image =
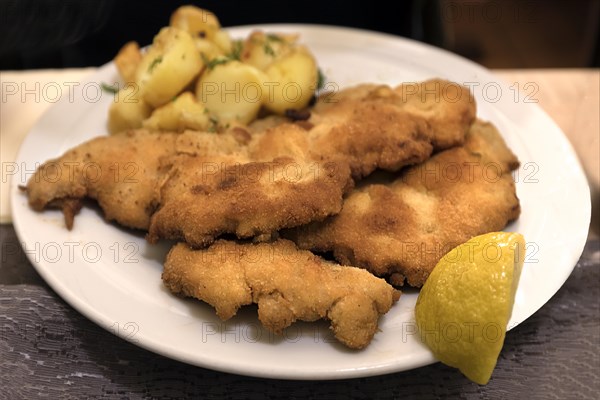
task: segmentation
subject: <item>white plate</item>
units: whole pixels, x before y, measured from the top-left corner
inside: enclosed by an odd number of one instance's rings
[[[96,91],[101,83],[118,81],[113,63],[104,66],[86,82],[74,87],[74,98],[69,98],[66,86],[62,98],[37,124],[23,143],[17,159],[19,170],[12,182],[13,219],[16,231],[34,266],[55,291],[76,309],[99,325],[154,352],[195,365],[228,372],[264,377],[299,379],[331,379],[369,376],[411,369],[434,362],[434,357],[414,336],[413,311],[417,293],[408,291],[381,321],[380,331],[365,351],[350,351],[332,341],[325,323],[298,323],[288,330],[283,338],[273,337],[260,327],[252,307],[226,323],[217,319],[211,307],[198,301],[185,301],[171,295],[162,286],[160,276],[167,245],[149,246],[142,236],[104,222],[97,209],[85,207],[77,218],[72,232],[64,229],[62,215],[56,211],[38,213],[31,211],[17,185],[25,184],[35,166],[94,136],[105,134],[107,114],[112,95],[103,92],[96,102]],[[534,103],[527,103],[526,92],[515,98],[516,92],[484,68],[445,51],[398,37],[345,28],[299,25],[270,25],[233,28],[230,32],[240,38],[253,29],[298,32],[316,56],[329,81],[342,87],[362,82],[398,83],[440,77],[472,86],[478,105],[478,115],[495,123],[523,165],[515,175],[523,215],[506,229],[521,232],[528,242],[528,252],[517,295],[510,327],[516,326],[545,304],[567,279],[581,253],[586,240],[590,218],[589,188],[574,151],[556,124]]]

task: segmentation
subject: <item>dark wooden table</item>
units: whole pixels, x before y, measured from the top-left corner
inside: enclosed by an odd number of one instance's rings
[[[1,225],[0,233],[0,399],[157,398],[233,398],[279,399],[312,398],[327,399],[350,398],[380,399],[385,398],[545,399],[596,399],[600,390],[600,240],[588,239],[584,253],[567,282],[543,308],[508,334],[494,374],[488,386],[479,386],[469,381],[458,371],[438,363],[411,371],[369,378],[338,381],[286,381],[251,378],[213,371],[180,363],[139,348],[92,323],[69,306],[42,280],[24,255],[11,225]]]

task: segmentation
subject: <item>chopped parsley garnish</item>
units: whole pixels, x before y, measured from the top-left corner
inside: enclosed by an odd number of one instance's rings
[[[265,54],[275,57],[275,52],[270,42],[283,42],[283,38],[275,34],[269,33],[265,35],[266,40],[263,45],[263,47]]]
[[[279,36],[277,34],[269,33],[267,35],[266,33],[266,38],[271,41],[279,42],[283,42],[283,39]]]
[[[105,83],[101,83],[101,87],[103,91],[110,93],[115,94],[119,91],[118,87],[113,86]]]
[[[212,116],[209,117],[210,125],[208,128],[208,132],[215,133],[213,132],[217,132],[218,123],[219,123],[218,119],[216,117]]]
[[[217,66],[220,65],[225,64],[233,59],[226,57],[219,57],[211,59],[208,59],[204,53],[201,53],[201,56],[204,63],[209,70],[211,70]]]
[[[243,46],[243,44],[242,40],[234,40],[232,44],[232,50],[230,54],[228,54],[228,57],[233,60],[240,60],[241,58],[241,54]]]
[[[264,52],[268,55],[272,56],[273,57],[275,56],[275,52],[271,46],[268,42],[265,42],[263,46]]]
[[[156,66],[162,62],[162,56],[158,56],[152,61],[148,68],[148,72],[151,73]]]
[[[321,69],[319,67],[318,69],[318,75],[317,86],[317,90],[321,90],[324,86],[325,84],[326,78]]]
[[[219,65],[225,64],[230,61],[239,60],[241,59],[241,55],[243,44],[241,40],[237,40],[233,42],[231,52],[224,56],[219,57],[210,59],[203,53],[201,53],[202,60],[208,69],[210,70]]]
[[[200,55],[202,60],[205,65],[207,65],[211,62],[210,61],[206,55],[204,53],[200,52]]]

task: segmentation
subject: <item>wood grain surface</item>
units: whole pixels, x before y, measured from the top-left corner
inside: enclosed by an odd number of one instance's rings
[[[493,72],[508,83],[509,87],[520,91],[521,101],[527,97],[529,101],[536,103],[553,119],[566,135],[579,158],[588,180],[592,202],[592,234],[597,238],[600,232],[600,70],[596,69],[519,69],[515,70],[494,70]]]
[[[341,398],[362,399],[412,398],[427,399],[449,398],[474,399],[596,399],[600,388],[600,240],[589,239],[583,255],[567,282],[547,304],[529,319],[509,332],[492,379],[487,386],[479,386],[467,380],[458,371],[438,363],[406,372],[352,380],[311,382],[258,379],[217,372],[180,363],[139,348],[92,323],[65,303],[44,283],[22,252],[12,226],[2,225],[0,231],[0,399],[75,399],[98,398],[133,399],[205,398],[210,399],[337,399]]]

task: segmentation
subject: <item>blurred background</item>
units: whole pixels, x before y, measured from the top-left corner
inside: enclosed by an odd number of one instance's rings
[[[224,27],[260,23],[309,23],[347,26],[390,33],[428,43],[462,55],[489,68],[576,68],[600,66],[599,39],[600,0],[458,0],[366,1],[360,8],[342,0],[305,0],[299,3],[255,0],[251,2],[172,0],[121,1],[113,0],[0,0],[0,70],[99,66],[111,60],[123,44],[130,40],[136,40],[142,45],[149,44],[160,27],[167,25],[172,11],[182,4],[194,4],[214,12]]]

